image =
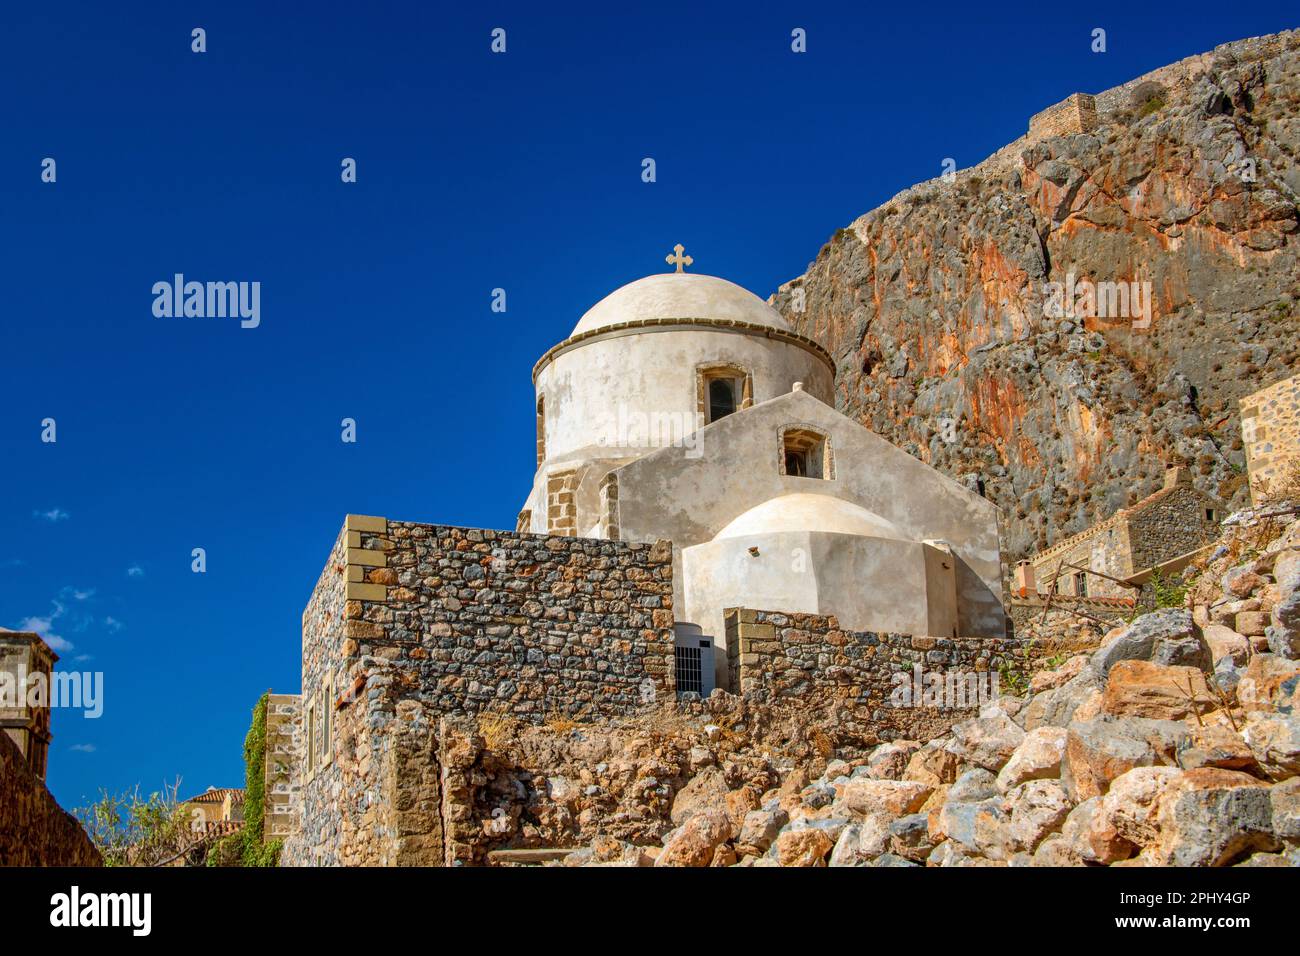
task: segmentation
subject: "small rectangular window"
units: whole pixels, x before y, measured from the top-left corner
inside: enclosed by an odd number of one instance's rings
[[[316,721],[317,717],[316,707],[313,703],[308,709],[306,724],[307,735],[306,758],[306,768],[309,774],[317,764],[315,759],[317,743]]]
[[[788,476],[815,478],[819,479],[828,477],[828,447],[826,437],[807,429],[791,429],[783,432],[783,445],[782,449],[784,468],[784,473]]]

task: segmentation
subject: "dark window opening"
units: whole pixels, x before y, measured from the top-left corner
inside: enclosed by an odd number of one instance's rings
[[[1215,522],[1216,518],[1215,511],[1212,509],[1207,509],[1205,512],[1206,521],[1211,522]]]
[[[675,650],[675,667],[676,689],[677,693],[701,693],[702,687],[702,681],[701,652],[699,647],[691,647],[677,646]]]
[[[1088,596],[1088,589],[1087,576],[1085,572],[1080,572],[1076,575],[1075,584],[1075,595],[1084,597]]]
[[[803,429],[792,429],[784,433],[782,449],[785,475],[790,476],[822,479],[830,476],[829,450],[825,436]]]
[[[708,382],[709,414],[709,422],[716,421],[736,411],[736,397],[735,380],[716,377]]]

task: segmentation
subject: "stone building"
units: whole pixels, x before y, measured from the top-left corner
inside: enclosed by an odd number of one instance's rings
[[[801,688],[869,714],[890,673],[912,654],[943,666],[997,668],[1007,652],[996,507],[833,409],[833,362],[817,343],[792,331],[780,314],[750,292],[720,278],[684,273],[680,246],[676,271],[624,285],[595,306],[534,366],[537,469],[514,531],[493,531],[348,514],[304,613],[302,699],[276,694],[267,739],[267,784],[287,864],[368,865],[475,860],[483,838],[456,829],[473,797],[446,769],[459,758],[446,721],[472,715],[484,721],[629,718],[689,693],[707,696],[714,688],[800,698]],[[823,680],[799,681],[793,670],[825,666]],[[782,650],[781,641],[813,642],[823,650]],[[785,615],[800,615],[801,628],[777,627]]]
[[[780,313],[751,293],[721,278],[680,272],[648,276],[617,289],[590,309],[564,340],[549,350],[534,367],[537,419],[537,471],[517,524],[520,531],[641,542],[672,541],[678,642],[724,649],[723,610],[750,605],[837,616],[847,628],[944,636],[1000,636],[1004,633],[997,509],[985,499],[903,452],[834,409],[834,363],[816,342],[792,331]],[[724,653],[714,655],[716,686],[725,686]]]
[[[15,743],[36,777],[45,780],[51,737],[49,695],[52,687],[51,676],[58,656],[37,633],[0,630],[0,729]]]
[[[1031,592],[1048,593],[1055,581],[1055,593],[1073,597],[1114,598],[1132,597],[1153,572],[1172,574],[1182,569],[1199,550],[1217,538],[1224,505],[1219,499],[1193,487],[1190,470],[1182,464],[1168,467],[1162,489],[1083,531],[1073,535],[1032,556],[1017,567],[1012,593]]]
[[[1252,500],[1258,505],[1268,491],[1277,492],[1276,485],[1284,480],[1300,461],[1300,376],[1294,376],[1268,386],[1240,400],[1240,419]]]
[[[101,856],[78,821],[61,808],[45,784],[51,738],[51,702],[53,665],[59,657],[37,633],[0,629],[0,866],[100,866]]]
[[[215,824],[242,823],[245,792],[242,788],[225,788],[209,787],[206,791],[183,802],[187,809],[192,822],[197,828]]]

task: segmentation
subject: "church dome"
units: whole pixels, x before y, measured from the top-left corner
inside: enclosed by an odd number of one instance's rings
[[[793,493],[767,500],[738,516],[717,533],[713,540],[786,532],[826,532],[903,541],[909,540],[905,534],[888,520],[849,501],[821,494]]]
[[[702,319],[738,321],[790,332],[790,327],[778,312],[757,296],[738,285],[718,277],[692,273],[664,273],[648,276],[625,285],[611,293],[586,312],[574,328],[572,336],[627,322],[656,319]]]

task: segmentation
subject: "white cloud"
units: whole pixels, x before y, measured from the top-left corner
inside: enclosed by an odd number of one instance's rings
[[[110,632],[115,633],[121,630],[123,626],[122,623],[111,616],[107,616],[104,620],[104,625]]]
[[[37,510],[33,512],[33,516],[43,519],[52,523],[68,519],[70,514],[60,508],[56,507],[49,511],[43,512]]]
[[[23,631],[37,632],[56,653],[64,653],[72,649],[74,645],[52,630],[54,619],[62,614],[62,606],[56,604],[56,610],[52,615],[43,617],[37,616],[28,617],[19,622],[17,629]]]
[[[128,568],[126,573],[130,577],[139,577],[144,576],[144,570],[138,565],[133,565]]]
[[[96,747],[92,744],[75,744],[68,748],[72,751],[77,752],[92,753],[96,751]]]

